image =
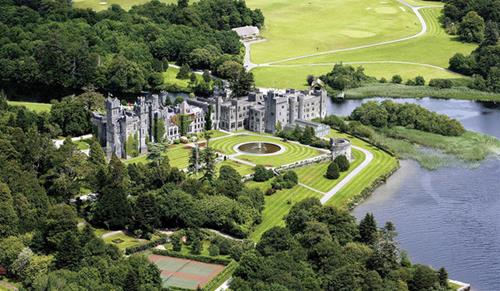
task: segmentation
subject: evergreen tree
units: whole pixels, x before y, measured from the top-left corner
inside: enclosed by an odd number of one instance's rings
[[[108,175],[105,187],[103,188],[95,207],[94,214],[94,221],[100,225],[102,225],[112,229],[122,229],[128,222],[130,211],[130,206],[127,199],[129,183],[129,178],[126,168],[120,160],[114,155],[113,155],[108,167]]]
[[[164,160],[169,158],[166,155],[166,150],[167,148],[165,144],[161,143],[149,143],[148,146],[148,151],[147,158],[150,162],[157,166]]]
[[[195,173],[195,174],[199,171],[201,163],[201,153],[198,144],[196,144],[191,150],[191,154],[189,159],[188,170],[191,173]]]
[[[326,178],[331,179],[338,179],[340,175],[340,171],[338,166],[337,163],[333,162],[331,162],[328,167],[327,170],[326,174]]]
[[[89,162],[98,167],[105,167],[106,165],[106,158],[101,146],[97,140],[96,139],[92,139],[90,143],[89,159],[88,157]]]
[[[445,268],[443,267],[441,267],[438,271],[439,282],[440,286],[447,288],[449,287],[448,284],[448,274]]]
[[[378,233],[376,222],[372,213],[367,213],[363,219],[361,221],[359,225],[360,241],[366,244],[367,244],[371,245],[375,243],[377,239],[377,231]]]
[[[159,208],[157,205],[153,195],[150,193],[141,193],[138,197],[135,203],[134,214],[134,229],[141,230],[143,234],[153,233],[155,227],[157,227],[159,223]]]
[[[212,120],[211,118],[213,109],[212,105],[209,105],[208,109],[205,115],[205,130],[208,131],[212,130]],[[208,144],[207,145],[208,147]]]
[[[337,164],[340,171],[343,172],[348,170],[350,166],[350,165],[349,161],[345,155],[339,155],[334,159],[334,163],[336,163]]]
[[[215,176],[215,167],[216,153],[209,147],[208,147],[203,150],[202,159],[203,163],[202,170],[204,174],[202,179],[206,181],[212,182],[214,180]]]
[[[78,269],[78,267],[82,258],[81,246],[77,236],[73,231],[68,231],[64,233],[63,238],[60,243],[57,251],[56,258],[56,266],[59,268],[64,268],[74,270]]]
[[[156,117],[155,119],[153,131],[154,139],[156,143],[161,142],[164,140],[165,132],[166,134],[165,127],[165,123],[163,119],[162,118],[158,118]]]
[[[175,234],[171,236],[172,250],[178,252],[180,252],[182,249],[182,242],[180,236],[177,234]]]
[[[180,69],[176,77],[178,79],[187,79],[189,78],[190,68],[188,64],[183,64]]]
[[[0,238],[9,236],[17,234],[19,220],[14,207],[13,201],[9,187],[5,183],[0,182]]]
[[[299,139],[299,141],[300,143],[308,145],[312,143],[315,138],[315,133],[313,128],[308,126],[307,125]]]
[[[225,165],[220,168],[219,172],[219,176],[217,180],[216,187],[217,192],[223,195],[236,199],[239,193],[243,188],[244,186],[241,180],[242,178],[240,174],[236,170],[230,166]]]
[[[199,255],[201,253],[202,243],[199,237],[195,235],[191,242],[191,253],[197,255]]]

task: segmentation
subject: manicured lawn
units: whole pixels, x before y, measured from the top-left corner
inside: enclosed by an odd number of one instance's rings
[[[258,8],[262,10],[266,20],[262,34],[268,41],[252,45],[252,61],[256,63],[265,63],[291,57],[320,52],[334,49],[345,48],[395,39],[415,34],[421,29],[417,17],[407,8],[402,9],[403,5],[395,0],[380,1],[376,0],[349,0],[345,1],[339,0],[296,0],[292,1],[274,0],[246,0],[247,4],[252,8]]]
[[[275,67],[261,67],[253,70],[257,86],[264,87],[289,88],[306,88],[305,79],[308,74],[319,75],[329,72],[335,63],[341,62],[364,67],[367,74],[378,78],[383,77],[389,79],[395,74],[400,74],[404,80],[421,75],[428,81],[432,78],[455,78],[464,76],[442,69],[448,67],[449,58],[456,53],[469,54],[477,45],[461,43],[446,33],[439,23],[440,8],[428,8],[420,10],[428,26],[427,33],[423,36],[402,42],[356,50],[301,59],[282,63]],[[436,68],[427,66],[426,64],[440,67]],[[407,63],[385,63],[392,62],[409,62]],[[313,67],[308,64],[318,64]]]
[[[265,196],[265,207],[262,214],[262,221],[251,234],[249,238],[256,242],[260,240],[260,238],[264,232],[273,227],[276,226],[284,225],[284,218],[294,204],[306,198],[311,197],[321,198],[321,194],[298,185],[291,189],[281,190],[269,196]],[[252,181],[247,183],[250,187],[255,186],[264,190],[270,187],[270,182],[257,183]]]
[[[166,154],[169,159],[170,165],[173,167],[177,167],[181,169],[187,168],[190,154],[191,154],[191,148],[183,144],[173,145],[169,146],[167,150],[167,154]],[[146,154],[141,156],[134,158],[129,159],[125,161],[126,164],[133,163],[148,163]]]
[[[236,170],[239,174],[243,176],[254,172],[253,167],[230,160],[226,160],[221,162],[216,165],[217,171],[224,165],[226,165],[230,166]]]
[[[78,149],[82,150],[86,150],[90,148],[90,146],[88,142],[90,141],[88,140],[81,140],[79,141],[73,142],[77,145]]]
[[[347,207],[350,201],[361,194],[364,189],[369,186],[379,177],[392,171],[398,164],[397,159],[391,156],[385,152],[363,141],[348,135],[340,133],[332,129],[329,136],[342,137],[348,137],[354,145],[365,148],[371,152],[374,157],[371,163],[330,199],[326,204],[329,205],[334,205],[340,207]]]
[[[104,242],[108,244],[112,244],[116,246],[121,250],[125,250],[126,248],[146,243],[149,241],[143,239],[139,239],[129,236],[125,234],[120,233],[107,237],[103,238]]]
[[[331,161],[313,164],[305,167],[298,168],[294,170],[299,177],[299,182],[318,190],[323,192],[327,192],[334,187],[347,175],[359,165],[365,158],[364,153],[356,149],[352,149],[352,153],[354,157],[354,162],[353,160],[348,171],[342,172],[339,178],[334,180],[328,179],[325,176],[326,171]]]
[[[8,101],[8,104],[14,106],[23,106],[30,110],[37,112],[49,112],[52,105],[48,103],[25,102],[20,101]]]
[[[243,135],[236,135],[216,140],[210,142],[210,146],[221,153],[228,155],[236,153],[233,147],[240,143],[260,141],[266,142],[272,142],[278,144],[286,149],[282,154],[266,156],[239,155],[237,158],[249,161],[255,164],[259,164],[267,166],[277,166],[291,163],[313,157],[320,154],[319,150],[314,149],[294,143],[280,141],[282,140],[264,136],[256,136],[241,134]]]
[[[175,85],[184,90],[187,90],[189,82],[189,78],[187,79],[177,79],[176,77],[179,71],[179,68],[171,67],[171,66],[163,73],[164,79],[164,83],[170,85]]]
[[[128,10],[133,6],[143,4],[148,2],[151,0],[94,0],[73,0],[73,7],[78,8],[90,8],[96,11],[100,11],[109,8],[112,4],[116,4],[120,5],[123,9]],[[168,4],[171,3],[177,3],[177,0],[162,0],[160,1]]]

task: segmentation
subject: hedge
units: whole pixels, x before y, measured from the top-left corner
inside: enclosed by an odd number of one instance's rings
[[[167,235],[156,240],[143,244],[126,248],[124,253],[128,255],[139,252],[152,248],[156,247],[156,246],[164,244],[168,242],[168,238]]]
[[[220,273],[207,284],[203,289],[205,291],[213,291],[215,290],[227,280],[230,278],[238,266],[238,264],[236,261],[232,260],[224,269],[224,270]]]
[[[187,259],[208,263],[216,264],[227,265],[232,261],[228,259],[227,259],[208,257],[199,255],[185,254],[173,251],[153,249],[152,252],[156,255],[160,255]]]

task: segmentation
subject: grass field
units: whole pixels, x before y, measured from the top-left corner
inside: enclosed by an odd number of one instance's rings
[[[201,288],[223,271],[225,266],[221,265],[204,263],[191,260],[157,255],[150,255],[147,259],[157,265],[161,272],[162,284],[164,288],[174,287],[195,290],[193,289]]]
[[[373,154],[373,159],[369,165],[364,169],[345,186],[330,199],[326,204],[344,208],[348,206],[350,201],[361,194],[362,191],[374,183],[378,177],[385,175],[394,170],[398,165],[398,160],[385,152],[361,140],[345,134],[340,133],[334,130],[331,130],[330,136],[349,138],[354,145],[365,148]]]
[[[276,226],[284,225],[284,218],[294,204],[306,198],[312,197],[321,198],[321,194],[298,185],[290,189],[281,190],[270,196],[265,196],[265,207],[262,213],[262,221],[251,234],[249,238],[256,242],[260,240],[260,238],[264,232],[273,227]],[[259,183],[251,181],[246,184],[251,187],[257,187],[263,190],[270,188],[270,181]]]
[[[30,110],[37,112],[49,112],[52,105],[48,103],[40,103],[30,102],[12,101],[8,101],[8,104],[14,106],[23,106]]]
[[[151,1],[149,0],[94,0],[72,0],[73,7],[78,8],[89,8],[96,11],[100,11],[109,8],[112,4],[116,4],[120,5],[123,9],[128,10],[133,6],[143,4]],[[160,0],[160,1],[168,4],[173,3],[177,3],[177,0]]]
[[[427,24],[427,33],[419,37],[401,42],[356,50],[305,58],[276,64],[276,66],[260,67],[253,70],[257,86],[266,87],[286,88],[290,87],[301,88],[306,87],[305,80],[307,74],[320,75],[330,71],[334,64],[340,62],[348,63],[354,66],[363,66],[367,74],[378,78],[383,77],[389,79],[395,74],[399,74],[405,79],[413,78],[418,75],[422,75],[428,80],[432,78],[452,78],[463,77],[460,75],[441,68],[447,68],[449,58],[458,52],[468,54],[477,46],[473,44],[466,44],[455,40],[453,36],[448,35],[440,25],[439,19],[441,8],[426,8],[420,10]],[[252,54],[255,52],[252,45]],[[255,44],[256,49],[260,44]],[[394,25],[398,24],[395,20]]]
[[[292,1],[274,0],[246,0],[247,4],[253,8],[258,8],[262,10],[266,20],[262,34],[268,41],[252,45],[252,61],[256,63],[264,63],[307,54],[330,50],[356,46],[399,38],[415,34],[421,29],[417,18],[411,11],[395,0],[382,1],[378,0],[296,0]]]
[[[176,145],[172,145],[168,147],[166,156],[169,158],[170,165],[173,167],[177,167],[181,169],[187,168],[189,159],[189,156],[191,152],[191,148],[183,144],[178,144]],[[135,163],[147,163],[147,155],[141,155],[141,156],[129,159],[125,161],[126,164]]]
[[[277,155],[263,156],[240,155],[236,158],[246,160],[255,164],[259,164],[267,166],[278,166],[291,163],[313,157],[321,154],[318,150],[294,143],[288,142],[283,142],[279,139],[263,136],[243,135],[236,135],[216,140],[210,142],[210,146],[221,153],[228,155],[236,153],[233,148],[235,146],[240,143],[260,141],[276,143],[285,148],[285,152]]]
[[[327,192],[340,182],[343,178],[355,169],[365,158],[364,153],[358,150],[354,149],[352,151],[354,158],[348,171],[342,172],[339,178],[334,180],[328,179],[324,176],[330,162],[326,162],[318,163],[303,167],[295,169],[295,171],[299,178],[299,182],[318,190],[323,192]]]

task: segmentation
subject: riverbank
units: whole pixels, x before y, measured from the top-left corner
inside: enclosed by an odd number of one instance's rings
[[[500,102],[500,94],[474,90],[464,86],[460,86],[447,89],[440,89],[428,86],[409,86],[400,84],[384,83],[371,83],[357,88],[347,89],[345,92],[345,99],[359,99],[384,96],[384,97],[399,98],[422,98],[427,97],[449,99]]]
[[[460,136],[446,136],[400,127],[377,129],[372,139],[375,143],[388,148],[395,153],[402,159],[411,159],[416,161],[423,167],[429,170],[433,170],[445,166],[449,166],[458,162],[463,162],[467,165],[471,166],[475,166],[480,162],[491,156],[500,155],[500,142],[497,138],[476,132],[468,131]]]

